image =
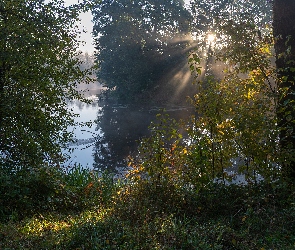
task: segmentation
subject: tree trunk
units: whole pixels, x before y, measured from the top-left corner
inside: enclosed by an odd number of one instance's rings
[[[0,20],[1,24],[0,29],[0,154],[3,153],[4,145],[3,140],[4,142],[4,136],[3,122],[5,118],[6,115],[5,110],[5,99],[4,90],[6,82],[6,72],[8,68],[7,62],[6,58],[8,53],[7,50],[6,44],[8,35],[8,32],[6,28],[7,20],[7,15],[3,7],[4,6],[0,6]]]
[[[277,112],[278,118],[278,124],[280,131],[280,144],[282,155],[284,175],[289,178],[295,180],[295,0],[273,0],[273,31],[275,39],[276,64],[278,76],[279,104]]]

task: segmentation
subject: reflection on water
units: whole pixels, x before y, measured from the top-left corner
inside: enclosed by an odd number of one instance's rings
[[[79,102],[72,102],[68,104],[68,108],[72,109],[74,113],[80,115],[74,120],[79,123],[92,122],[92,125],[89,127],[85,125],[86,124],[68,128],[69,131],[73,131],[75,138],[75,142],[68,145],[68,148],[72,151],[70,154],[70,159],[64,164],[65,166],[69,165],[73,165],[75,163],[79,164],[83,166],[92,168],[94,163],[93,158],[93,149],[95,142],[100,135],[102,131],[97,130],[97,126],[94,122],[98,115],[101,109],[98,104],[97,98],[94,94],[94,96],[89,96],[94,100],[92,104],[87,104]]]
[[[157,114],[163,112],[164,107],[153,107],[132,105],[126,106],[118,105],[114,106],[105,104],[101,109],[99,118],[98,127],[102,133],[100,140],[97,140],[94,150],[94,167],[101,169],[101,168],[105,168],[113,170],[117,167],[124,166],[126,165],[124,161],[127,156],[135,152],[139,141],[143,137],[149,135],[149,126],[152,121],[155,120]],[[194,109],[185,107],[173,107],[165,107],[165,112],[175,119],[183,119],[188,117]]]
[[[162,107],[154,107],[131,105],[127,106],[121,105],[112,105],[104,103],[99,104],[97,95],[90,96],[94,101],[91,105],[83,104],[78,102],[69,104],[69,108],[72,108],[74,112],[81,116],[75,120],[78,122],[97,121],[90,127],[85,126],[73,128],[68,128],[74,131],[76,141],[68,146],[73,150],[71,157],[67,163],[78,163],[86,167],[101,169],[107,169],[112,171],[121,166],[126,166],[125,160],[128,155],[135,152],[140,138],[150,135],[148,128],[152,120],[155,120],[157,114],[163,112],[163,108],[172,117],[176,119],[183,119],[188,117],[193,112],[193,108],[172,106]]]
[[[89,95],[89,98],[93,99],[93,104],[87,104],[73,101],[67,105],[75,113],[81,115],[75,120],[78,122],[93,122],[90,127],[84,126],[71,127],[69,130],[74,132],[76,139],[74,143],[67,145],[73,151],[70,155],[71,157],[64,166],[71,166],[75,163],[81,164],[84,167],[114,171],[126,166],[125,158],[129,155],[135,153],[138,145],[141,138],[149,135],[149,126],[151,122],[156,120],[156,115],[165,111],[171,117],[177,120],[181,119],[185,119],[192,115],[194,111],[193,107],[176,106],[156,107],[132,105],[111,105],[107,103],[99,102],[99,95]],[[232,166],[226,169],[227,174],[234,176],[233,180],[227,184],[233,183],[246,184],[247,182],[245,174],[237,174],[237,170],[239,166],[243,165],[244,158],[238,158],[232,159]],[[258,174],[255,181],[259,181],[263,178]],[[214,179],[217,182],[225,180]]]

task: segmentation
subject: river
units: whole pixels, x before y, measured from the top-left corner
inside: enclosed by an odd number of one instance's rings
[[[185,119],[192,115],[194,111],[193,107],[172,105],[162,106],[119,105],[121,104],[112,105],[99,101],[100,89],[94,91],[90,91],[88,97],[93,101],[90,105],[76,101],[68,104],[68,108],[72,109],[74,113],[80,115],[74,120],[79,123],[91,122],[90,126],[83,125],[83,126],[70,127],[69,130],[74,132],[75,142],[68,145],[68,149],[71,149],[70,157],[64,165],[66,167],[71,167],[75,164],[79,164],[84,168],[99,170],[107,170],[113,172],[119,172],[126,167],[126,157],[135,153],[140,140],[142,138],[149,135],[149,125],[156,119],[156,115],[165,111],[171,117],[177,120],[181,119]],[[237,158],[232,161],[233,165],[225,170],[230,175],[235,175],[235,177],[230,183],[234,183],[245,184],[247,181],[244,174],[237,174],[237,169],[242,160]],[[261,180],[261,176],[257,174],[257,181]]]
[[[68,145],[68,147],[71,151],[69,160],[63,165],[70,166],[76,163],[86,168],[95,169],[106,169],[113,171],[126,165],[125,160],[128,155],[135,153],[140,139],[145,136],[149,135],[149,126],[152,121],[156,119],[156,115],[163,112],[168,113],[170,117],[177,119],[184,119],[193,113],[194,108],[186,106],[178,106],[174,105],[164,106],[120,105],[121,104],[112,105],[100,102],[99,99],[100,89],[89,91],[88,98],[92,100],[92,104],[87,104],[76,101],[68,104],[68,106],[75,113],[79,115],[75,121],[79,123],[84,122],[92,122],[91,127],[83,126],[70,127],[68,131],[73,131],[75,136],[75,142]]]

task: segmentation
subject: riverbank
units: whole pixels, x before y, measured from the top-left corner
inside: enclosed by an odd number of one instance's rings
[[[158,249],[294,249],[295,245],[295,188],[282,182],[270,184],[261,183],[256,185],[232,185],[226,186],[222,184],[209,183],[203,188],[199,190],[180,188],[169,182],[153,182],[146,180],[133,183],[129,180],[115,182],[110,174],[99,175],[86,169],[74,168],[67,175],[58,170],[50,169],[39,170],[29,176],[24,173],[14,176],[1,172],[1,202],[0,249]]]

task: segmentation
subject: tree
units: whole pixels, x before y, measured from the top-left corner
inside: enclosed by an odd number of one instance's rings
[[[271,16],[266,14],[271,10],[270,0],[223,0],[219,1],[211,0],[206,1],[196,0],[190,0],[190,8],[193,14],[195,24],[198,24],[198,28],[202,30],[212,27],[212,20],[219,16],[229,17],[233,19],[238,19],[241,15],[250,16],[255,16],[255,20],[256,24],[266,23],[271,21]]]
[[[295,179],[295,123],[294,96],[295,86],[294,82],[295,74],[295,23],[294,19],[295,13],[295,2],[288,0],[279,0],[273,1],[272,7],[269,1],[221,1],[214,3],[208,1],[204,2],[195,0],[194,2],[196,22],[200,24],[205,23],[203,32],[214,31],[219,27],[223,31],[221,36],[216,39],[223,44],[216,44],[221,53],[214,53],[217,57],[221,58],[227,63],[231,62],[233,67],[231,70],[246,74],[250,73],[257,84],[257,79],[265,79],[259,83],[269,85],[269,91],[256,89],[259,98],[268,92],[268,100],[270,109],[262,113],[259,110],[262,104],[256,105],[256,110],[246,115],[248,121],[255,113],[255,119],[262,115],[258,121],[260,121],[256,126],[249,130],[250,127],[246,120],[242,124],[245,129],[248,126],[248,130],[253,132],[263,128],[259,124],[264,124],[263,121],[269,120],[269,114],[276,114],[273,118],[275,122],[271,122],[259,134],[258,139],[263,133],[265,138],[273,138],[269,145],[273,144],[272,149],[272,153],[267,154],[277,157],[266,157],[272,159],[273,163],[266,166],[270,169],[277,164],[282,167],[285,177]],[[272,44],[269,38],[266,39],[265,34],[268,29],[267,25],[271,17],[270,12],[272,8],[273,14],[273,32],[276,61],[276,76],[273,72],[271,61],[264,60],[272,49],[268,46]],[[251,146],[253,153],[250,154],[250,158],[258,152],[263,152],[264,148],[259,146],[258,148]],[[241,15],[238,14],[237,10],[243,10],[247,16],[241,19]],[[278,131],[279,145],[277,145],[278,139],[274,136]],[[271,131],[276,131],[271,137],[271,133],[265,137]],[[271,81],[276,78],[276,86]],[[246,145],[250,146],[250,141],[246,140]],[[239,116],[243,116],[242,109]],[[249,86],[252,92],[254,87]],[[235,92],[240,87],[236,86]],[[262,105],[267,107],[267,102]],[[261,140],[267,145],[266,140]],[[253,13],[249,13],[251,9],[253,9]],[[254,103],[251,99],[251,105]],[[261,8],[253,8],[256,6]],[[264,115],[266,119],[262,119]]]
[[[217,30],[220,23],[226,20],[230,20],[238,23],[242,20],[246,21],[247,20],[252,22],[259,27],[263,29],[267,25],[271,26],[271,6],[268,0],[223,0],[219,1],[211,0],[206,1],[198,0],[191,0],[190,3],[190,7],[189,7],[193,17],[193,21],[191,26],[192,31],[195,35],[197,37],[204,41],[203,37],[205,37],[210,33],[214,33],[216,28]],[[206,45],[199,43],[198,47]],[[217,39],[223,39],[218,37],[217,37]],[[235,28],[231,28],[234,30]]]
[[[275,182],[283,176],[290,178],[294,183],[295,173],[295,142],[294,138],[295,124],[294,96],[295,86],[294,82],[295,74],[295,2],[288,0],[276,0],[273,6],[273,30],[256,22],[255,15],[246,19],[242,16],[237,15],[224,18],[213,17],[214,31],[219,39],[215,39],[214,49],[207,43],[208,50],[206,64],[206,74],[202,81],[196,80],[199,91],[192,100],[198,115],[189,123],[185,124],[189,137],[185,144],[181,140],[185,137],[173,128],[170,132],[165,134],[165,128],[157,128],[151,138],[144,141],[143,145],[139,150],[139,155],[134,165],[131,161],[136,178],[148,173],[152,179],[158,180],[159,173],[164,176],[163,180],[170,179],[174,183],[181,182],[188,186],[207,185],[208,181],[218,178],[225,180],[228,173],[226,169],[232,166],[237,166],[240,171],[248,176],[248,181],[257,181],[257,177],[263,177],[265,182]],[[196,50],[189,59],[193,73],[200,74],[201,68],[200,63],[203,55]],[[221,61],[217,70],[222,71],[217,77],[213,72],[214,60]],[[276,53],[276,68],[273,62]],[[189,173],[185,182],[185,173]]]
[[[61,147],[70,139],[71,135],[67,130],[68,125],[73,124],[73,114],[67,108],[67,100],[76,99],[84,100],[76,90],[77,83],[90,80],[86,77],[88,72],[79,70],[77,55],[77,31],[74,26],[83,5],[77,5],[65,8],[62,1],[53,0],[46,4],[43,0],[0,0],[0,98],[1,102],[0,111],[0,165],[7,167],[35,167],[45,162],[56,163],[62,161]]]
[[[170,180],[180,185],[191,186],[195,188],[200,188],[216,178],[224,180],[228,177],[228,168],[233,166],[247,176],[247,181],[255,182],[259,176],[263,176],[266,182],[275,180],[279,173],[278,165],[277,142],[278,135],[276,127],[276,90],[272,80],[274,69],[271,64],[272,52],[272,37],[268,28],[255,21],[257,12],[247,16],[237,15],[240,6],[248,5],[246,1],[235,1],[234,12],[226,6],[222,8],[218,6],[223,1],[211,1],[209,6],[208,1],[194,1],[206,5],[206,10],[210,15],[210,10],[217,15],[209,16],[210,26],[200,32],[205,34],[210,31],[216,33],[216,40],[209,42],[204,35],[196,39],[206,39],[199,44],[204,44],[207,52],[204,56],[204,49],[194,51],[189,59],[190,64],[193,74],[200,75],[202,70],[205,71],[202,78],[196,78],[197,93],[192,100],[197,115],[187,122],[184,127],[178,130],[174,126],[171,130],[166,124],[173,124],[174,122],[163,120],[159,127],[153,128],[152,137],[144,141],[137,157],[135,164],[131,163],[139,177],[147,173],[152,180]],[[197,9],[195,13],[199,13],[203,10]]]
[[[190,14],[183,6],[183,1],[162,1],[157,0],[141,1],[132,1],[122,0],[111,1],[109,0],[97,5],[93,10],[94,32],[96,47],[98,51],[97,60],[100,66],[98,77],[108,88],[115,91],[120,100],[129,100],[144,96],[143,92],[147,90],[153,90],[159,83],[159,79],[170,69],[174,67],[182,60],[186,58],[185,50],[188,40],[187,36],[189,31]]]
[[[283,157],[285,173],[287,177],[295,178],[295,102],[295,82],[295,18],[294,20],[295,12],[295,2],[291,0],[274,0],[273,5],[273,30],[275,41],[276,63],[278,77],[279,101],[279,106],[277,111],[278,119],[278,125],[280,129],[280,144]]]

